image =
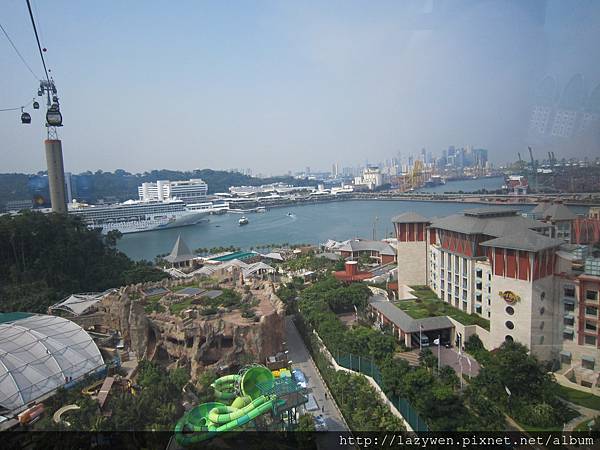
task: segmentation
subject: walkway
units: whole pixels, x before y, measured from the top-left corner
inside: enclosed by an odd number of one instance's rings
[[[579,424],[584,421],[588,422],[596,417],[600,416],[600,411],[572,403],[561,398],[560,400],[570,408],[576,410],[580,415],[576,417],[569,422],[565,424],[564,431],[573,431],[575,427]]]
[[[307,379],[307,383],[309,387],[308,392],[313,395],[316,402],[319,407],[319,411],[315,411],[316,414],[322,414],[325,418],[326,423],[329,431],[348,431],[340,412],[327,387],[324,383],[302,339],[293,322],[292,318],[288,316],[286,319],[286,339],[288,351],[288,356],[292,363],[293,368],[302,370]],[[327,392],[327,399],[324,398]]]

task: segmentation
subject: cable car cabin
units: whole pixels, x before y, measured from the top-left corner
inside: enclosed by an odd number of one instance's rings
[[[54,103],[48,110],[46,116],[46,120],[48,125],[50,126],[54,126],[58,127],[62,126],[62,116],[59,110],[58,104]]]
[[[40,108],[39,102],[35,101],[33,103],[33,108],[37,110],[38,109]]]
[[[29,113],[25,112],[24,111],[21,115],[21,118],[22,124],[30,124],[31,122],[31,117]]]

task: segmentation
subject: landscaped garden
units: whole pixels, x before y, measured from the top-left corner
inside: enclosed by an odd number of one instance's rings
[[[600,412],[600,397],[593,394],[581,391],[560,385],[557,395],[572,403],[592,409],[599,410]]]
[[[398,300],[393,303],[415,319],[420,319],[428,317],[443,316],[448,316],[465,325],[478,325],[487,330],[490,328],[490,321],[475,314],[470,314],[454,307],[449,304],[444,302],[427,286],[412,286],[413,293],[418,299],[408,300]]]

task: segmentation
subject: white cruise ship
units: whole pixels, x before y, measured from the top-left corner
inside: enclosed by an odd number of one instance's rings
[[[183,201],[175,199],[170,199],[159,201],[141,201],[131,200],[121,203],[109,205],[90,205],[74,202],[69,205],[69,214],[74,214],[80,216],[90,229],[101,229],[103,235],[116,229],[123,234],[193,225],[205,220],[210,213],[210,208],[203,208],[199,209],[189,208]]]

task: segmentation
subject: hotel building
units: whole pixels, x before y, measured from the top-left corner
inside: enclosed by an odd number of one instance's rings
[[[160,201],[172,198],[176,198],[181,200],[187,204],[200,203],[206,201],[208,186],[202,179],[192,179],[185,181],[179,181],[159,180],[155,183],[151,182],[146,182],[138,187],[139,200],[146,201],[158,200]]]
[[[600,368],[600,328],[599,323],[600,259],[594,258],[589,247],[571,244],[571,229],[575,216],[565,205],[547,204],[536,208],[532,214],[542,220],[523,216],[519,211],[506,208],[477,208],[431,221],[414,213],[406,213],[394,218],[397,241],[399,299],[409,298],[410,285],[426,284],[445,302],[467,313],[478,315],[490,321],[489,331],[477,325],[464,326],[453,319],[452,341],[462,346],[472,334],[477,334],[487,349],[497,348],[506,340],[521,342],[541,359],[555,361],[572,380],[584,385],[595,386]]]

